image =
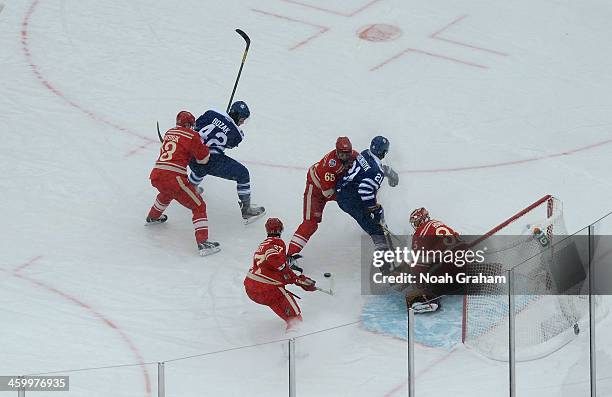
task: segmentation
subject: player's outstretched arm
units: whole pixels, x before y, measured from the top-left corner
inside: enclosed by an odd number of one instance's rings
[[[387,178],[389,186],[394,187],[398,185],[399,181],[399,176],[397,172],[390,166],[386,165],[382,165],[383,170],[385,175]]]

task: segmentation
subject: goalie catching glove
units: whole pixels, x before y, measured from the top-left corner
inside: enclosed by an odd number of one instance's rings
[[[295,282],[295,284],[299,286],[306,291],[315,291],[316,289],[316,282],[308,277],[303,275],[300,275]]]

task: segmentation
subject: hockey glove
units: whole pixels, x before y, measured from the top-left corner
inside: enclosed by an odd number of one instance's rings
[[[290,256],[287,258],[287,263],[292,270],[297,271],[301,273],[303,273],[303,269],[297,265],[297,260],[303,256],[299,254],[295,254]]]
[[[388,178],[388,182],[389,186],[394,187],[398,185],[399,181],[399,176],[397,172],[389,166],[388,165],[384,165],[382,166],[384,173],[384,175]]]
[[[295,284],[299,286],[306,291],[315,291],[316,289],[316,285],[315,287],[316,282],[308,277],[307,277],[303,275],[299,275],[297,279],[295,283]]]
[[[377,224],[384,222],[384,211],[381,205],[379,204],[375,204],[377,205],[368,208],[368,212],[371,219]]]

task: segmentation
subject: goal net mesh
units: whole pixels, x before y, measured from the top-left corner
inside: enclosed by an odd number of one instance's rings
[[[513,269],[514,278],[515,348],[516,359],[520,361],[533,360],[550,354],[565,345],[579,332],[581,319],[588,317],[588,292],[581,287],[586,283],[572,281],[586,279],[586,273],[582,265],[587,254],[568,237],[563,219],[562,202],[551,196],[545,196],[471,243],[472,249],[481,249],[486,247],[485,262],[471,267],[468,272],[492,275],[505,275],[509,269]],[[464,297],[462,336],[463,343],[490,358],[498,360],[508,360],[509,326],[508,284],[484,284],[478,286],[478,290],[468,291]],[[571,253],[572,269],[559,268],[558,263],[567,263],[568,253]],[[560,281],[559,274],[570,272],[573,278],[569,283]],[[595,299],[596,307],[602,305]]]

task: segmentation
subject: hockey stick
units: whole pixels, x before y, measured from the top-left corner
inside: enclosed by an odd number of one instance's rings
[[[329,273],[325,273],[325,275],[329,275],[330,276],[325,278],[330,278],[330,287],[328,290],[320,288],[321,287],[315,287],[317,291],[319,291],[327,294],[332,296],[334,295],[333,290],[333,276]],[[303,275],[303,269],[295,264],[292,264],[291,267],[292,270],[300,273],[300,275]],[[303,257],[299,254],[295,254],[293,257],[296,259]],[[315,283],[316,285],[316,280]]]
[[[296,298],[301,300],[301,297],[290,291],[286,289],[284,290],[292,296]]]
[[[393,251],[395,247],[392,240],[392,236],[394,236],[390,231],[384,220],[380,220],[380,225],[383,231],[384,236],[387,247],[388,250]],[[394,259],[393,262],[393,267],[395,270],[398,266],[398,265]],[[398,240],[399,242],[399,238],[395,238]]]
[[[401,246],[402,241],[401,240],[398,236],[391,232],[385,222],[381,222],[381,225],[383,229],[383,231],[385,235],[388,239],[388,244],[389,244],[393,243],[391,241],[392,239],[396,241]]]
[[[323,289],[319,287],[316,287],[316,290],[332,296],[334,295],[333,290],[330,288],[329,290]]]
[[[226,111],[228,114],[237,88],[238,82],[240,78],[247,55],[250,45],[251,41],[249,37],[245,32],[240,29],[235,29],[236,32],[245,40],[246,44],[245,51],[244,49],[242,60],[236,80],[233,89]]]
[[[163,140],[161,134],[159,125],[159,121],[157,121],[157,131],[158,137],[160,141],[160,143],[164,141]]]

